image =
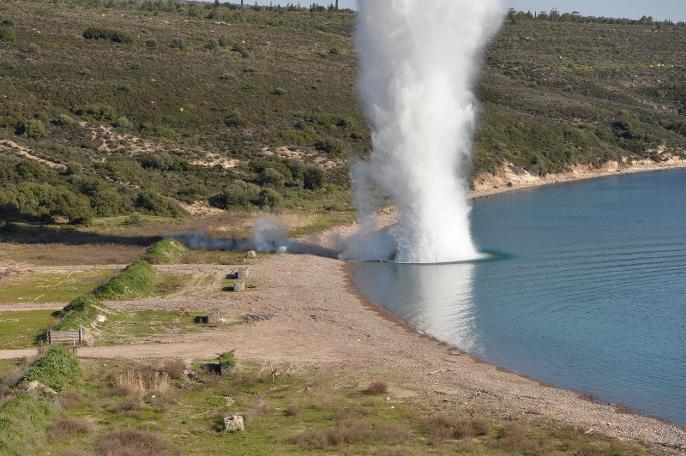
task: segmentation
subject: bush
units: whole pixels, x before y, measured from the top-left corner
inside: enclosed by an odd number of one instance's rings
[[[113,300],[129,299],[150,296],[154,291],[156,272],[152,266],[145,260],[138,260],[125,268],[123,271],[111,279],[105,284],[98,288],[95,292],[96,297],[100,299]]]
[[[237,180],[228,185],[222,192],[210,198],[209,203],[214,207],[226,210],[233,208],[249,208],[258,201],[260,190],[258,186],[239,180]]]
[[[162,454],[166,454],[168,450],[168,445],[156,435],[146,431],[140,430],[119,430],[110,432],[107,436],[100,441],[98,447],[102,456],[132,456]]]
[[[109,41],[117,43],[130,43],[133,41],[133,37],[126,32],[103,28],[94,27],[90,27],[83,32],[83,38],[91,40],[100,40]]]
[[[438,414],[428,418],[423,422],[423,426],[427,433],[431,442],[435,445],[447,439],[459,439],[487,435],[490,428],[488,421],[483,418],[478,416],[461,419],[447,414]]]
[[[181,38],[176,38],[171,41],[169,45],[172,48],[177,49],[181,49],[185,48],[185,44],[184,40],[180,39]]]
[[[332,428],[298,433],[291,438],[291,442],[297,444],[306,449],[318,449],[345,444],[356,444],[363,443],[367,444],[384,443],[396,443],[409,437],[408,432],[395,423],[379,423],[360,420],[347,420]]]
[[[330,138],[322,140],[315,143],[314,147],[318,150],[327,154],[334,156],[340,156],[345,150],[347,146],[345,142],[336,138]]]
[[[177,203],[157,193],[152,192],[142,191],[137,195],[135,202],[135,207],[143,210],[149,213],[160,216],[178,217],[187,215],[187,212],[180,207]]]
[[[69,116],[65,114],[59,114],[55,122],[57,125],[64,126],[72,126],[77,124],[77,122]]]
[[[178,263],[190,250],[185,245],[180,242],[170,238],[166,238],[155,243],[147,250],[145,258],[147,261],[153,264],[167,264]]]
[[[222,367],[229,368],[234,368],[236,365],[236,361],[235,357],[234,352],[224,352],[226,353],[222,353],[219,357],[219,362]]]
[[[238,53],[243,58],[249,58],[250,56],[250,52],[245,47],[240,44],[236,44],[232,46],[231,50],[234,52]]]
[[[268,186],[278,188],[284,187],[286,183],[286,179],[283,174],[273,168],[269,167],[263,170],[260,174],[258,178],[258,183],[263,186]]]
[[[106,104],[96,103],[91,103],[80,107],[76,110],[76,114],[80,116],[89,117],[101,121],[114,122],[117,118],[117,114],[115,109],[111,106]]]
[[[385,382],[381,381],[373,381],[363,392],[366,394],[383,394],[387,392],[388,390],[388,386]]]
[[[86,198],[73,192],[65,187],[31,182],[7,187],[0,194],[0,219],[7,221],[25,221],[54,222],[57,217],[65,217],[70,224],[87,224],[93,216],[93,212]]]
[[[244,125],[245,121],[240,113],[236,111],[233,111],[226,116],[224,120],[225,125],[230,128],[238,128]]]
[[[277,87],[273,89],[272,94],[274,95],[281,96],[286,94],[286,90],[280,87]]]
[[[265,189],[260,192],[258,199],[258,204],[261,209],[265,210],[269,210],[277,208],[281,202],[281,195],[277,192],[271,189]]]
[[[44,137],[46,132],[44,124],[39,120],[30,120],[25,122],[24,123],[21,129],[24,135],[29,138],[34,139],[39,139]]]
[[[79,175],[83,173],[83,167],[81,163],[72,161],[72,162],[67,163],[66,167],[65,174],[71,176],[75,175]]]
[[[321,188],[325,185],[326,175],[324,171],[321,167],[317,166],[309,166],[305,171],[303,177],[303,181],[305,189],[313,190],[317,190]]]
[[[133,123],[126,117],[125,116],[122,116],[118,117],[114,124],[117,128],[126,129],[130,129],[133,127]]]
[[[0,42],[11,42],[15,41],[16,37],[15,31],[10,28],[6,27],[0,27]]]
[[[57,421],[51,426],[50,435],[53,440],[68,440],[79,434],[85,434],[93,431],[93,426],[88,420],[65,416]]]
[[[74,383],[79,377],[81,373],[79,361],[66,347],[60,346],[52,346],[45,352],[43,356],[30,366],[22,379],[23,382],[37,381],[47,386],[60,393],[65,387]]]

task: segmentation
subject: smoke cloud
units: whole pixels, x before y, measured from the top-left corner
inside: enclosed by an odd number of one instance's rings
[[[470,234],[467,175],[471,166],[472,142],[477,120],[478,104],[473,92],[480,69],[483,48],[502,23],[501,0],[363,0],[358,3],[358,30],[356,35],[361,65],[359,91],[372,131],[373,150],[369,160],[353,167],[354,194],[360,215],[360,232],[348,244],[344,257],[366,260],[390,260],[412,263],[434,263],[471,260],[479,256]],[[380,198],[391,197],[397,212],[397,222],[388,232],[378,232],[374,212]]]

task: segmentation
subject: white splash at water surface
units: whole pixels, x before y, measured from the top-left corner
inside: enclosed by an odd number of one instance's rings
[[[436,263],[472,260],[479,257],[470,235],[467,175],[470,169],[474,134],[477,122],[478,106],[474,91],[481,66],[483,48],[502,23],[501,0],[360,0],[358,4],[358,30],[356,35],[361,65],[359,91],[372,131],[373,150],[370,158],[353,169],[355,197],[360,213],[362,231],[347,253],[348,257],[369,260],[393,259],[398,262],[419,263]],[[396,209],[397,222],[388,233],[390,240],[382,241],[374,230],[374,197],[391,197]]]

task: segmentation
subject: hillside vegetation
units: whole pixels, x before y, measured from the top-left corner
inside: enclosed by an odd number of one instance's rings
[[[298,10],[291,8],[240,8],[228,5],[151,2],[10,0],[0,3],[0,185],[0,220],[15,221],[86,223],[92,218],[139,213],[183,217],[195,202],[231,210],[288,208],[301,211],[349,210],[347,158],[367,155],[371,139],[354,92],[357,66],[353,40],[355,17],[352,11]],[[601,164],[609,160],[648,158],[661,161],[667,153],[682,154],[686,146],[686,26],[680,24],[599,20],[569,15],[532,16],[513,13],[487,51],[485,71],[478,92],[484,110],[473,174],[497,170],[504,162],[540,175],[562,171],[575,164]]]

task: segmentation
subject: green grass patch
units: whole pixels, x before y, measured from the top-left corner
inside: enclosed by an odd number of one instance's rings
[[[24,375],[22,380],[28,382],[35,380],[48,386],[58,392],[62,391],[66,386],[74,383],[79,377],[81,372],[79,360],[66,348],[61,346],[52,346],[35,362],[31,365]]]
[[[172,264],[180,262],[183,257],[191,251],[179,241],[170,238],[166,238],[157,242],[148,249],[145,259],[150,263],[155,264]]]
[[[47,430],[56,413],[56,404],[49,398],[36,393],[30,393],[17,396],[0,406],[0,454],[7,456],[23,456],[29,454],[46,454],[48,443]]]
[[[50,273],[43,273],[23,272],[16,275],[0,279],[0,287],[2,291],[0,295],[0,303],[4,304],[27,303],[41,303],[68,302],[83,294],[87,294],[113,276],[114,269],[95,269],[89,271]]]
[[[107,320],[98,327],[97,345],[119,345],[158,340],[164,336],[192,333],[207,330],[203,325],[195,323],[195,318],[207,314],[195,313],[185,313],[170,311],[157,311],[148,310],[136,312],[117,312],[108,316]]]
[[[100,287],[96,289],[94,294],[96,298],[103,300],[121,300],[132,299],[169,294],[184,286],[188,281],[190,277],[161,273],[157,271],[145,260],[138,260],[125,268],[122,272]]]
[[[273,376],[269,367],[239,359],[234,374],[221,376],[202,371],[203,361],[193,363],[193,381],[187,381],[184,364],[174,360],[135,362],[120,360],[84,360],[84,379],[69,391],[69,413],[94,424],[91,434],[78,434],[68,441],[54,443],[53,450],[66,448],[90,450],[113,434],[129,429],[146,430],[149,439],[167,448],[177,448],[179,454],[194,456],[224,455],[227,447],[236,455],[274,454],[445,455],[459,454],[511,456],[525,454],[542,454],[556,456],[579,454],[644,456],[651,453],[639,447],[583,433],[560,424],[543,421],[487,418],[459,405],[428,406],[417,399],[403,397],[395,393],[392,380],[387,394],[371,396],[362,392],[367,380],[349,375],[324,374],[314,369],[297,369],[297,373],[289,373],[287,366],[278,366],[278,376]],[[223,432],[222,417],[239,413],[245,417],[246,433],[229,433]]]
[[[0,349],[20,349],[36,346],[49,326],[55,323],[57,319],[54,315],[54,311],[50,310],[32,310],[28,311],[6,312],[0,312]]]

